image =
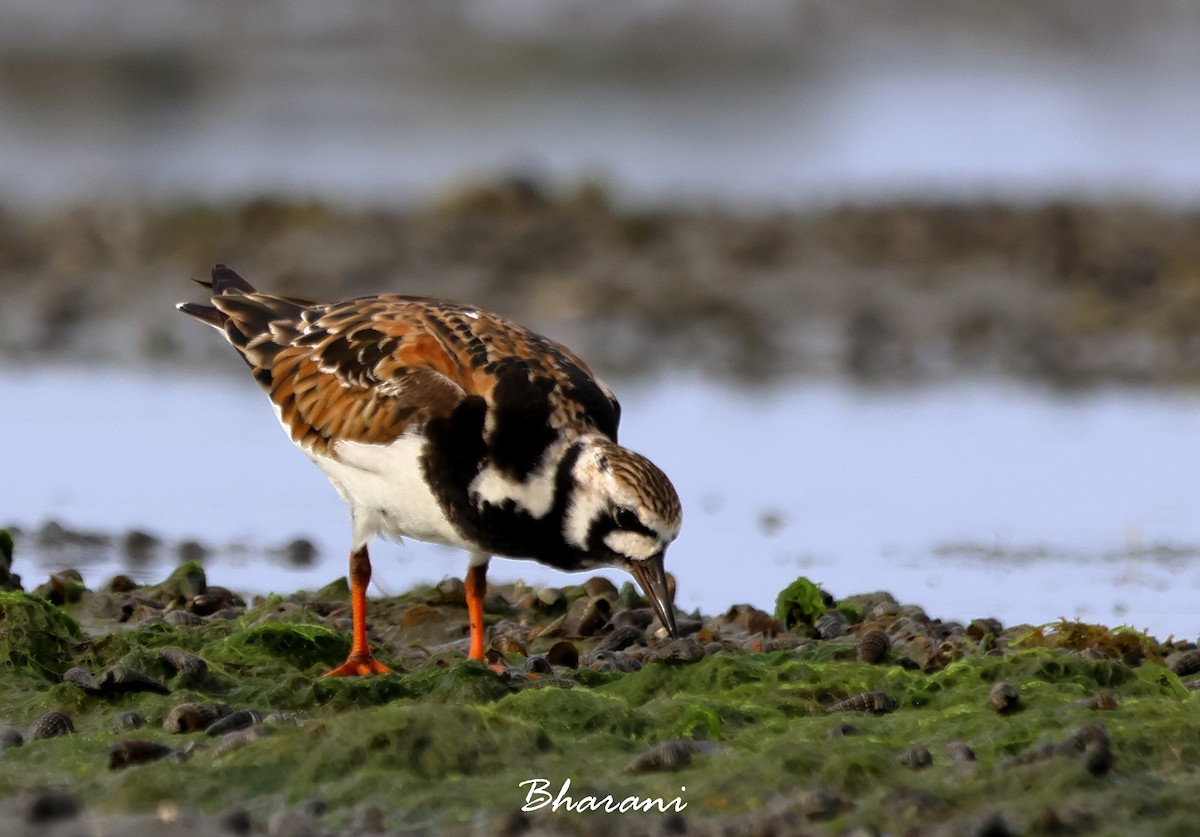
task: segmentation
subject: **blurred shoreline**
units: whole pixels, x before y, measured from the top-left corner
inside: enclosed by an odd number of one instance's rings
[[[317,202],[264,199],[228,204],[96,205],[33,213],[0,211],[0,363],[15,367],[63,363],[158,364],[237,369],[225,346],[177,315],[172,306],[201,292],[187,281],[223,261],[269,291],[321,300],[385,292],[444,297],[497,310],[573,346],[606,377],[635,378],[680,372],[741,384],[844,378],[867,384],[934,384],[956,379],[1010,379],[1069,387],[1097,385],[1193,385],[1200,381],[1200,213],[1134,204],[887,203],[750,214],[718,209],[619,209],[597,184],[554,193],[533,180],[518,178],[463,189],[418,209],[355,209]]]

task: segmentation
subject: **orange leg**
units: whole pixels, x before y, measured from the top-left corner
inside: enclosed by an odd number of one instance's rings
[[[385,673],[391,670],[373,657],[368,643],[366,631],[366,593],[371,577],[371,567],[366,545],[350,555],[349,580],[350,578],[353,628],[352,648],[345,662],[323,676],[330,677],[367,675]]]
[[[486,579],[487,563],[473,564],[468,568],[465,585],[470,629],[470,643],[468,659],[484,661],[484,613],[483,604],[486,591]]]

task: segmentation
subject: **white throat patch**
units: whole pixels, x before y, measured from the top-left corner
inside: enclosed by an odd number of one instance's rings
[[[615,553],[626,556],[633,560],[644,560],[650,558],[658,552],[656,540],[643,533],[620,530],[615,530],[608,533],[604,538],[605,545]]]

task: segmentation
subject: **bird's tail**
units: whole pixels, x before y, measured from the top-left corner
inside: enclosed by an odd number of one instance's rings
[[[250,283],[223,264],[218,264],[211,270],[211,281],[192,279],[198,284],[211,290],[214,298],[219,296],[256,294],[256,290]],[[229,318],[228,314],[216,307],[196,303],[184,302],[176,304],[177,309],[216,329],[224,331],[226,322]]]
[[[306,300],[258,292],[252,285],[226,266],[219,264],[213,268],[210,281],[195,281],[212,291],[211,304],[181,303],[176,306],[179,310],[222,332],[251,368],[264,387],[268,385],[276,356],[298,336],[306,310],[314,304]]]

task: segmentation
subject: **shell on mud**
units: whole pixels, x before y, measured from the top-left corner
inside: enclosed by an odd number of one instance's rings
[[[951,638],[939,642],[926,661],[925,671],[929,673],[939,671],[954,662],[963,658],[969,650],[967,644],[958,638]]]
[[[502,654],[527,654],[527,647],[517,639],[509,635],[500,635],[494,637],[489,648]]]
[[[168,713],[163,723],[163,727],[166,732],[173,734],[184,734],[206,729],[219,718],[228,713],[227,708],[221,705],[213,706],[204,706],[190,702],[174,706]]]
[[[1103,690],[1089,698],[1083,703],[1084,708],[1100,711],[1110,711],[1115,710],[1118,706],[1118,702],[1116,698],[1112,693]]]
[[[779,651],[790,651],[810,645],[816,640],[796,636],[789,634],[783,634],[778,636],[764,638],[756,643],[754,650],[764,653]]]
[[[982,641],[987,635],[998,636],[1003,632],[1003,626],[1001,622],[994,618],[983,618],[974,620],[967,626],[966,631],[969,637],[977,641]]]
[[[875,628],[865,632],[859,639],[856,652],[857,661],[870,664],[877,664],[883,662],[891,648],[891,641],[887,634],[882,630]]]
[[[647,607],[617,611],[609,622],[608,627],[614,630],[626,626],[633,626],[644,632],[655,620],[655,615],[651,609]]]
[[[691,765],[693,751],[691,743],[683,739],[669,739],[654,746],[649,750],[632,760],[626,767],[626,771],[635,773],[676,770]]]
[[[973,750],[965,741],[959,740],[950,740],[944,747],[944,752],[951,761],[963,763],[968,762],[973,762],[977,759]]]
[[[171,692],[170,688],[140,671],[121,663],[117,663],[107,669],[99,679],[100,690],[105,693],[148,692],[165,695]]]
[[[281,726],[299,726],[302,722],[300,717],[292,713],[280,711],[273,711],[268,714],[262,719],[262,723],[266,725]]]
[[[191,612],[202,617],[211,615],[223,609],[234,607],[244,607],[245,603],[239,596],[226,588],[213,585],[209,585],[204,593],[194,596],[186,605],[186,609]]]
[[[269,734],[269,728],[259,725],[230,732],[223,736],[214,751],[214,758],[218,758],[245,747],[257,740]]]
[[[113,729],[118,732],[134,730],[140,728],[145,725],[146,719],[141,713],[136,710],[128,710],[118,713],[113,720]]]
[[[837,610],[828,610],[814,621],[814,629],[822,639],[827,640],[839,638],[848,634],[850,629],[849,621],[844,614]]]
[[[123,574],[117,574],[104,586],[103,591],[111,593],[126,593],[131,592],[140,586],[137,582],[128,576]]]
[[[553,673],[553,667],[545,655],[541,654],[536,654],[528,657],[524,662],[520,668],[520,673],[540,675]]]
[[[556,588],[544,587],[537,590],[534,596],[535,600],[531,605],[541,610],[549,612],[565,607],[567,603],[566,597],[562,590]]]
[[[1082,725],[1058,746],[1059,752],[1065,755],[1077,755],[1085,751],[1088,745],[1098,745],[1111,748],[1111,739],[1105,727],[1100,722],[1090,722]]]
[[[101,691],[100,681],[87,670],[80,667],[70,667],[63,675],[62,679],[64,683],[68,683],[76,686],[88,692],[97,693]]]
[[[453,576],[448,576],[439,581],[435,588],[439,594],[443,602],[450,604],[465,604],[466,600],[466,587],[463,580]]]
[[[732,606],[721,618],[724,623],[733,625],[751,634],[761,634],[770,637],[783,632],[783,625],[766,612],[747,604],[738,604]]]
[[[1110,770],[1115,760],[1112,751],[1112,741],[1104,726],[1097,722],[1090,722],[1081,726],[1055,749],[1059,754],[1080,758],[1085,768],[1094,776],[1102,776]]]
[[[513,620],[503,619],[496,622],[491,628],[490,634],[494,638],[505,637],[523,646],[527,646],[530,640],[531,625]]]
[[[110,747],[108,751],[108,767],[112,770],[117,770],[136,765],[157,761],[164,758],[171,757],[181,761],[188,757],[188,753],[155,741],[132,739],[118,742]]]
[[[862,712],[867,712],[878,715],[890,713],[898,707],[895,700],[885,692],[880,690],[875,690],[851,696],[836,702],[826,709],[827,713],[847,712],[851,711]]]
[[[1019,701],[1019,692],[1013,684],[1007,681],[999,681],[991,687],[987,700],[987,706],[998,713],[1008,713],[1013,711],[1017,708]]]
[[[159,648],[159,656],[166,664],[178,674],[183,676],[188,682],[198,683],[204,680],[208,673],[208,665],[204,660],[195,654],[171,647]]]
[[[588,637],[597,634],[609,620],[613,612],[612,603],[605,597],[583,597],[572,603],[564,617],[562,628],[565,635],[569,637]]]
[[[583,583],[583,587],[589,597],[596,598],[604,598],[615,603],[619,597],[619,592],[613,582],[608,579],[601,576],[593,576]]]
[[[582,664],[591,669],[596,671],[616,673],[627,673],[641,670],[643,664],[638,658],[625,652],[601,651],[596,651],[586,655],[582,659]]]
[[[230,713],[209,725],[205,731],[208,736],[217,736],[245,729],[261,724],[264,716],[256,709],[245,709]]]
[[[563,640],[554,644],[546,653],[546,659],[552,666],[562,666],[573,669],[579,666],[580,655],[577,647],[574,643],[567,640]]]
[[[626,624],[615,628],[602,639],[596,646],[597,650],[622,651],[634,645],[645,645],[645,630],[634,625]]]
[[[918,770],[932,765],[932,755],[926,747],[918,745],[905,750],[898,758],[899,763],[914,770]]]
[[[648,654],[648,658],[657,661],[673,663],[691,663],[703,659],[705,655],[705,648],[692,637],[682,637],[667,642],[663,645],[654,649]]]
[[[1083,763],[1088,772],[1097,777],[1104,775],[1110,770],[1116,760],[1108,743],[1091,742],[1085,748],[1083,756]]]
[[[169,624],[186,627],[196,627],[205,624],[205,618],[186,610],[171,610],[164,614],[163,619]]]
[[[63,713],[52,709],[33,722],[27,736],[29,740],[45,739],[62,736],[75,732],[75,727],[70,717]]]
[[[1191,675],[1200,672],[1200,649],[1192,649],[1171,654],[1164,661],[1165,665],[1178,676],[1182,677]]]

